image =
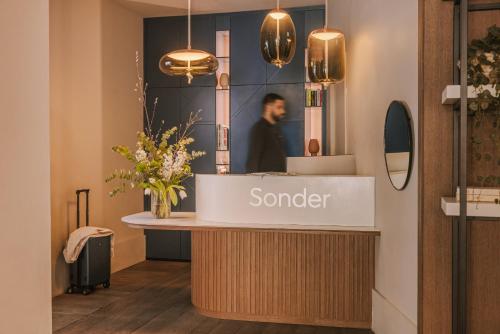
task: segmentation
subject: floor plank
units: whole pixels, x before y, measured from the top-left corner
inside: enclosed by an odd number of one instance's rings
[[[98,289],[88,296],[78,295],[61,295],[53,299],[53,334],[109,334],[113,333],[128,334],[153,334],[157,333],[196,334],[278,334],[284,333],[309,334],[331,333],[336,334],[371,334],[368,330],[351,330],[299,325],[275,324],[215,319],[199,315],[190,303],[190,264],[186,262],[146,261],[112,275],[110,289]]]

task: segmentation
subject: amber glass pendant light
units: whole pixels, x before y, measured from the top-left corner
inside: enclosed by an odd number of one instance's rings
[[[284,65],[290,63],[294,56],[296,48],[296,33],[293,21],[288,13],[279,8],[279,0],[277,0],[277,8],[268,13],[262,24],[260,32],[260,44],[261,52],[265,61],[280,68]]]
[[[191,47],[191,0],[188,0],[188,44],[186,49],[176,50],[168,53],[162,56],[159,63],[159,67],[162,72],[168,75],[175,76],[186,76],[189,84],[190,84],[194,76],[214,74],[218,68],[218,61],[215,56],[205,51],[193,49]]]
[[[343,32],[336,29],[328,28],[327,23],[328,12],[327,1],[325,1],[325,27],[318,29],[311,32],[308,37],[308,72],[310,81],[316,83],[321,83],[325,87],[331,84],[341,83],[345,79],[346,65],[345,40]]]

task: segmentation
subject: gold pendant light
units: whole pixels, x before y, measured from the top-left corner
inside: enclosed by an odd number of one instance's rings
[[[279,8],[279,0],[277,0],[277,8],[268,13],[262,24],[260,32],[260,46],[262,55],[265,61],[280,68],[285,65],[291,62],[294,56],[296,48],[296,35],[294,23],[289,14]]]
[[[189,84],[190,84],[194,76],[201,75],[210,75],[215,73],[218,68],[218,61],[215,56],[205,51],[193,49],[191,47],[191,0],[188,0],[188,44],[186,49],[176,50],[168,53],[162,56],[159,63],[159,67],[162,72],[168,75],[175,76],[186,76]]]
[[[325,27],[318,29],[311,32],[308,37],[308,62],[307,62],[309,78],[311,82],[323,84],[325,87],[331,84],[341,83],[344,79],[346,70],[345,38],[343,32],[336,29],[328,28],[327,23],[328,12],[327,1],[325,1]]]

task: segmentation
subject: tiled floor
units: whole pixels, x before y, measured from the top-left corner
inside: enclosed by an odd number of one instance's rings
[[[100,289],[88,296],[78,295],[62,295],[55,298],[53,302],[53,327],[54,333],[63,334],[75,334],[79,333],[92,334],[117,333],[124,334],[128,333],[141,334],[167,333],[188,334],[245,334],[256,333],[269,334],[273,333],[320,334],[324,333],[341,334],[368,334],[372,332],[364,330],[351,330],[320,327],[247,322],[243,321],[222,320],[205,317],[198,314],[190,303],[190,264],[185,262],[169,262],[147,261],[112,275],[111,289]]]

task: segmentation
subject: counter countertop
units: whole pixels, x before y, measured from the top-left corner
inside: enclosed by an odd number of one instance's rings
[[[155,219],[150,212],[143,212],[122,217],[122,221],[131,228],[161,230],[190,230],[194,231],[199,230],[256,230],[271,231],[314,232],[347,232],[366,233],[380,235],[380,230],[375,227],[365,226],[348,226],[326,225],[311,225],[289,224],[261,224],[239,223],[216,222],[204,221],[197,219],[195,212],[176,212],[172,213],[171,217],[167,219]]]

